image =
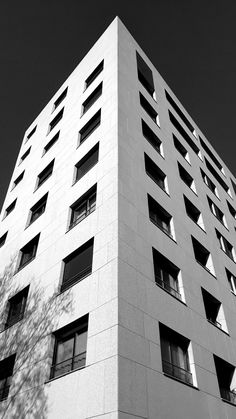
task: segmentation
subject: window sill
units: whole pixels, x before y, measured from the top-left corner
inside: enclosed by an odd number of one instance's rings
[[[92,274],[92,270],[86,274],[82,277],[77,279],[73,282],[69,284],[66,286],[62,287],[63,284],[61,284],[59,293],[57,294],[60,295],[68,290],[83,280],[87,277],[91,275]]]
[[[204,230],[203,227],[202,227],[192,218],[187,214],[190,219],[194,222],[194,224],[198,226],[201,230],[202,231],[206,234],[205,228]]]
[[[221,248],[222,252],[233,262],[236,263],[236,261],[230,256]]]
[[[228,332],[215,324],[215,323],[208,319],[207,320],[208,322],[220,331],[224,333],[228,336],[230,336]]]
[[[186,382],[187,381],[183,381],[173,376],[163,372],[163,375],[178,382],[183,384],[198,391],[199,391],[198,387],[195,386]]]
[[[54,377],[44,382],[44,384],[47,384],[52,382],[58,379],[66,376],[70,374],[83,369],[87,367],[85,366],[81,367],[76,369],[74,369],[56,377]]]
[[[175,243],[177,244],[176,240],[175,239],[171,234],[170,232],[170,234],[163,229],[156,223],[150,218],[149,218],[152,223],[153,224],[160,230]]]
[[[188,305],[181,299],[177,297],[166,289],[166,288],[163,287],[156,282],[155,281],[156,286],[157,286],[167,293],[168,294],[172,296],[174,298],[179,302],[186,306]]]
[[[223,398],[221,398],[222,401],[235,407],[236,407],[236,404],[235,404],[232,402]]]
[[[215,275],[216,274],[214,274],[207,268],[195,259],[198,264],[207,272],[216,279],[217,279]]]
[[[23,265],[18,268],[15,273],[16,274],[19,272],[28,265],[35,259],[35,255],[33,258],[28,261]]]

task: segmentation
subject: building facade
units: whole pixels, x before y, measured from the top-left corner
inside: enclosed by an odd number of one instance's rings
[[[229,170],[120,20],[116,18],[26,131],[2,210],[0,230],[1,290],[0,379],[0,410],[2,418],[102,419],[234,419],[236,414],[236,195],[236,179]]]

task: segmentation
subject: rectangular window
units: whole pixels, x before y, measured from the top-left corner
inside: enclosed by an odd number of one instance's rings
[[[235,379],[236,377],[235,374],[235,367],[224,360],[215,355],[213,355],[216,371],[220,393],[222,399],[231,403],[236,404]]]
[[[138,74],[138,78],[142,85],[153,98],[155,100],[156,100],[155,93],[155,89],[154,84],[152,71],[151,70],[136,50],[137,66]]]
[[[153,122],[159,126],[160,126],[159,116],[155,109],[154,109],[146,99],[141,93],[139,93],[140,99],[140,103],[142,107],[153,121]]]
[[[104,67],[104,60],[102,60],[102,61],[94,70],[90,75],[85,81],[85,89],[87,89],[98,76],[102,71]]]
[[[48,134],[52,131],[54,127],[58,124],[61,119],[62,119],[64,111],[64,109],[63,107],[60,111],[53,119],[50,123],[49,125]]]
[[[219,174],[217,172],[206,158],[205,157],[205,162],[208,169],[218,182],[227,193],[232,197],[231,192],[228,186],[223,180]]]
[[[72,286],[83,279],[87,276],[91,274],[92,270],[93,246],[93,239],[91,239],[74,252],[64,259],[64,267],[63,278],[61,288],[61,292],[68,288]]]
[[[225,267],[227,277],[231,290],[235,295],[236,293],[236,279],[235,275],[234,275],[226,268]]]
[[[193,249],[196,261],[203,267],[213,275],[215,276],[215,272],[214,269],[211,255],[209,251],[200,243],[193,237],[191,235],[192,241]]]
[[[188,152],[185,148],[173,133],[173,137],[174,145],[176,149],[183,157],[190,165],[190,160]]]
[[[175,297],[182,300],[182,296],[181,296],[178,278],[180,270],[176,266],[160,253],[155,249],[153,247],[153,258],[154,270],[155,280],[156,284]]]
[[[166,176],[152,160],[144,153],[145,163],[145,169],[148,176],[162,189],[166,192],[168,193],[167,183]]]
[[[199,135],[199,139],[202,146],[205,151],[209,156],[211,159],[222,173],[225,175],[224,170],[222,166],[213,153],[203,140]]]
[[[14,180],[12,188],[13,189],[20,183],[24,176],[24,171]]]
[[[14,354],[6,358],[1,361],[0,362],[0,401],[2,401],[8,398],[9,391],[11,386],[13,373],[15,360],[16,354]]]
[[[20,258],[18,270],[22,268],[32,261],[36,256],[39,240],[40,234],[39,234],[35,237],[23,247],[20,251]]]
[[[195,205],[185,196],[184,197],[184,201],[187,215],[200,227],[205,231],[202,215],[201,213]]]
[[[70,229],[82,221],[96,209],[96,197],[97,185],[94,185],[94,186],[76,201],[71,207],[71,215],[69,229]]]
[[[37,128],[37,124],[30,132],[27,136],[26,138],[26,142],[30,139],[35,132]]]
[[[169,376],[173,377],[188,384],[193,385],[193,380],[191,371],[190,366],[188,350],[190,342],[188,339],[171,329],[160,323],[159,325],[160,329],[160,340],[161,348],[162,366],[163,372]]]
[[[45,212],[46,206],[47,201],[48,193],[47,193],[30,209],[29,223],[27,224],[29,225],[31,224],[37,219]]]
[[[15,199],[6,209],[5,211],[4,218],[8,216],[14,209],[15,208],[17,199]]]
[[[149,142],[153,147],[159,154],[163,155],[162,147],[162,143],[161,141],[151,129],[143,120],[141,120],[142,126],[142,131],[143,135]]]
[[[165,91],[166,97],[168,101],[171,105],[172,107],[184,123],[195,137],[196,138],[197,138],[197,134],[194,128],[185,115],[174,100],[166,90]]]
[[[68,87],[60,94],[60,95],[56,100],[54,103],[54,105],[53,110],[54,110],[60,105],[67,95]]]
[[[52,175],[54,163],[54,159],[38,176],[36,184],[36,189],[38,188]]]
[[[206,175],[202,169],[200,169],[202,177],[204,182],[208,187],[214,194],[218,199],[219,197],[219,195],[216,187],[209,177]]]
[[[100,124],[101,122],[101,108],[84,126],[79,132],[79,143],[82,144],[94,131]]]
[[[203,288],[202,289],[202,294],[205,311],[207,320],[214,325],[220,329],[221,329],[227,332],[226,328],[225,327],[226,324],[223,311],[222,305],[219,301]]]
[[[219,243],[221,248],[224,252],[230,258],[235,262],[236,262],[236,258],[234,249],[233,247],[224,236],[222,236],[220,232],[216,229],[215,228],[217,238],[218,238]]]
[[[173,125],[179,133],[185,140],[187,143],[198,156],[198,157],[202,159],[201,154],[199,149],[182,126],[175,117],[169,110],[169,118]]]
[[[235,182],[231,179],[231,181],[233,188],[235,195],[236,193],[236,186]]]
[[[213,201],[207,196],[209,206],[212,213],[221,223],[222,224],[227,228],[227,225],[225,217],[223,213]]]
[[[51,368],[50,379],[52,379],[65,374],[74,370],[79,369],[85,367],[86,363],[87,336],[88,326],[88,315],[87,315],[74,322],[60,329],[54,333],[55,338],[55,342],[53,359],[53,363]]]
[[[187,186],[196,194],[197,194],[195,184],[193,178],[191,176],[184,168],[179,162],[177,162],[178,164],[179,173],[180,177]]]
[[[76,182],[82,178],[93,166],[97,164],[99,155],[99,143],[97,143],[75,166],[76,170],[75,177],[75,182]]]
[[[229,211],[234,218],[235,220],[236,218],[236,211],[228,201],[227,202],[227,203]]]
[[[24,315],[27,299],[29,290],[29,286],[28,286],[11,298],[8,303],[8,307],[9,307],[7,319],[5,326],[5,329],[13,325],[22,319]]]
[[[103,83],[100,83],[97,87],[89,96],[83,103],[82,106],[82,114],[85,114],[88,110],[96,101],[102,94],[102,89]]]
[[[8,232],[4,233],[0,238],[0,248],[3,247],[4,243],[5,244]]]
[[[26,151],[21,157],[19,163],[20,164],[24,161],[29,154],[31,150],[31,147],[29,147]]]
[[[43,151],[43,155],[48,152],[51,148],[57,141],[59,138],[60,132],[59,130],[55,136],[53,136],[53,137],[45,146]]]
[[[174,238],[173,229],[172,216],[162,207],[149,195],[148,196],[149,217],[152,222],[164,232],[172,238]]]

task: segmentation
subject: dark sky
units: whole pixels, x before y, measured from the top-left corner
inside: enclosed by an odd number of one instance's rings
[[[2,204],[23,136],[24,132],[27,128],[117,14],[137,41],[195,121],[235,175],[235,143],[236,51],[236,0],[99,0],[95,1],[77,0],[2,0],[0,6],[0,72],[1,88],[0,113],[1,117],[0,188],[0,209]]]

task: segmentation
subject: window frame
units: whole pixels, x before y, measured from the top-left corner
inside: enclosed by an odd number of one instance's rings
[[[90,74],[87,78],[86,78],[84,87],[84,91],[88,88],[99,75],[104,69],[104,59],[103,59]]]
[[[20,249],[19,256],[17,272],[21,270],[35,259],[37,252],[39,243],[40,233],[39,233],[32,239],[27,243]],[[30,250],[30,245],[33,246],[32,249],[32,251],[27,251],[29,255],[31,252],[31,255],[25,260],[24,261],[24,256],[27,255],[27,253],[26,253],[29,246],[29,250]]]
[[[97,184],[95,184],[76,201],[70,206],[70,219],[69,226],[67,230],[68,231],[75,227],[77,225],[90,215],[90,214],[96,210],[97,188]],[[76,218],[74,217],[75,211],[84,206],[86,206],[85,211],[82,218],[81,215]],[[92,199],[92,204],[91,202]]]

